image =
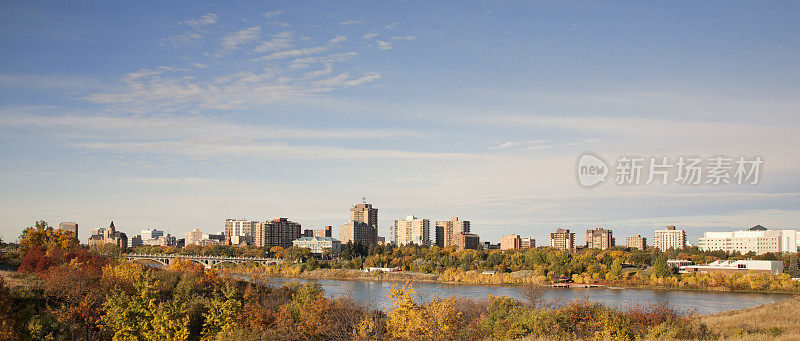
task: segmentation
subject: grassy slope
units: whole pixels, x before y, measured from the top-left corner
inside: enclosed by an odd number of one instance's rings
[[[712,332],[721,336],[728,340],[800,340],[800,313],[798,309],[800,305],[800,296],[791,299],[775,303],[768,304],[753,308],[725,312],[701,317],[701,322],[705,323]]]

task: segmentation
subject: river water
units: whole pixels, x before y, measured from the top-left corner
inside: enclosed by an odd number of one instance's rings
[[[788,299],[792,295],[778,294],[720,292],[692,291],[677,291],[642,289],[582,288],[553,288],[544,294],[543,301],[549,304],[560,305],[584,297],[591,301],[622,308],[633,304],[646,305],[666,302],[673,308],[682,312],[691,310],[703,315],[726,311],[755,307],[760,305]],[[327,297],[349,297],[368,308],[383,309],[393,306],[387,296],[394,282],[388,282],[320,279],[315,281],[320,283]],[[523,300],[518,287],[512,286],[451,285],[439,283],[417,282],[413,284],[418,300],[426,301],[437,295],[448,297],[452,296],[479,299],[483,299],[490,295],[504,295]],[[288,282],[299,282],[308,280],[292,278],[268,278],[268,285],[279,286]],[[404,283],[397,283],[398,287]]]

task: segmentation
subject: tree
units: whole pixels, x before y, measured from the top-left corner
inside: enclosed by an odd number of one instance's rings
[[[293,246],[282,251],[284,259],[291,261],[304,261],[311,256],[311,250],[308,248]]]
[[[425,311],[418,306],[412,297],[415,292],[412,284],[409,282],[400,288],[397,288],[397,284],[393,285],[390,291],[389,297],[395,305],[388,312],[387,330],[395,337],[399,338],[412,339],[425,333],[424,322],[426,318]]]
[[[792,278],[796,278],[800,277],[800,261],[799,263],[797,254],[792,254],[790,258],[788,268],[787,266],[786,273],[789,274]]]
[[[278,258],[282,257],[284,249],[283,247],[279,246],[273,246],[273,247],[269,249],[269,252],[272,257],[278,257]]]
[[[224,287],[222,291],[216,291],[216,297],[209,301],[208,310],[204,315],[205,321],[202,334],[207,339],[217,339],[217,335],[221,333],[223,336],[232,332],[236,327],[236,323],[242,308],[241,302],[236,298],[236,288],[230,283]]]
[[[658,257],[655,262],[653,269],[654,274],[659,277],[668,277],[671,273],[669,266],[667,263],[667,255],[662,253]]]
[[[37,246],[44,247],[49,252],[56,248],[60,248],[64,250],[69,250],[79,245],[77,238],[72,234],[63,230],[56,230],[44,221],[38,221],[32,226],[25,228],[20,235],[20,254],[24,256],[32,247]]]

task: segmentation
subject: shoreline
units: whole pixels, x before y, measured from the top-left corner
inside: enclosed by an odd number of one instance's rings
[[[438,275],[432,274],[410,273],[383,273],[379,275],[356,270],[345,270],[357,276],[338,276],[329,273],[331,269],[316,269],[299,275],[281,274],[272,275],[266,274],[257,274],[269,278],[274,278],[316,280],[333,280],[350,281],[403,283],[409,281],[413,282],[430,283],[454,286],[511,287],[520,287],[525,283],[481,283],[459,282],[438,281]],[[657,286],[636,286],[614,285],[602,285],[598,287],[579,287],[571,288],[555,287],[550,284],[536,284],[543,287],[548,287],[554,290],[561,289],[606,289],[623,290],[630,289],[664,291],[683,291],[698,292],[721,293],[785,295],[795,297],[800,296],[800,292],[766,291],[718,289],[681,288]],[[231,273],[237,275],[251,275],[246,272],[231,271]],[[412,278],[390,278],[399,276],[410,276]],[[317,270],[326,270],[322,274]],[[344,269],[336,269],[333,271],[341,271]],[[398,276],[393,276],[390,274],[397,274]],[[316,275],[312,272],[317,271]]]

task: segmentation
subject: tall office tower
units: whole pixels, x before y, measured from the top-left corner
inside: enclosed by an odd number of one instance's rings
[[[521,237],[515,233],[511,235],[507,235],[502,237],[500,243],[500,249],[503,250],[516,249],[520,249],[522,244]]]
[[[350,210],[350,221],[359,221],[363,222],[372,227],[377,231],[378,227],[378,208],[373,208],[371,204],[365,203],[353,205]]]
[[[463,221],[458,219],[458,217],[453,217],[447,221],[435,221],[435,231],[436,245],[440,247],[447,247],[455,244],[453,237],[460,234],[470,234],[470,221],[467,220]]]
[[[190,232],[185,233],[185,244],[186,246],[194,244],[195,245],[199,245],[199,243],[203,238],[203,233],[198,229],[194,229]]]
[[[73,233],[76,239],[79,238],[78,235],[78,224],[74,222],[61,222],[59,225],[59,229],[62,230]]]
[[[550,233],[550,246],[557,249],[571,251],[575,249],[575,233],[571,233],[569,229],[558,229],[555,233]]]
[[[294,240],[301,237],[301,224],[287,220],[289,218],[277,218],[271,221],[265,221],[258,224],[255,230],[255,246],[268,247],[280,246],[284,248],[288,248],[292,246]]]
[[[259,223],[260,222],[243,219],[225,219],[225,228],[224,232],[225,236],[225,242],[230,245],[252,244],[256,229]]]
[[[352,220],[347,224],[343,224],[339,226],[339,239],[343,245],[351,242],[354,244],[360,243],[367,246],[377,245],[378,242],[377,229],[361,221]]]
[[[633,235],[635,236],[630,236],[626,238],[626,246],[629,248],[633,248],[643,250],[647,249],[646,248],[646,238],[641,236],[642,235]]]
[[[418,218],[412,215],[408,215],[405,219],[399,220],[395,220],[394,231],[396,246],[405,245],[413,243],[419,245],[430,245],[429,226],[429,220]]]
[[[586,244],[587,248],[592,248],[604,250],[614,246],[614,240],[612,234],[612,230],[608,230],[603,228],[595,228],[597,229],[587,230],[586,235]]]
[[[671,249],[683,249],[686,245],[686,234],[684,230],[677,230],[675,226],[668,226],[663,230],[656,230],[655,233],[653,244],[655,247],[663,251]]]

